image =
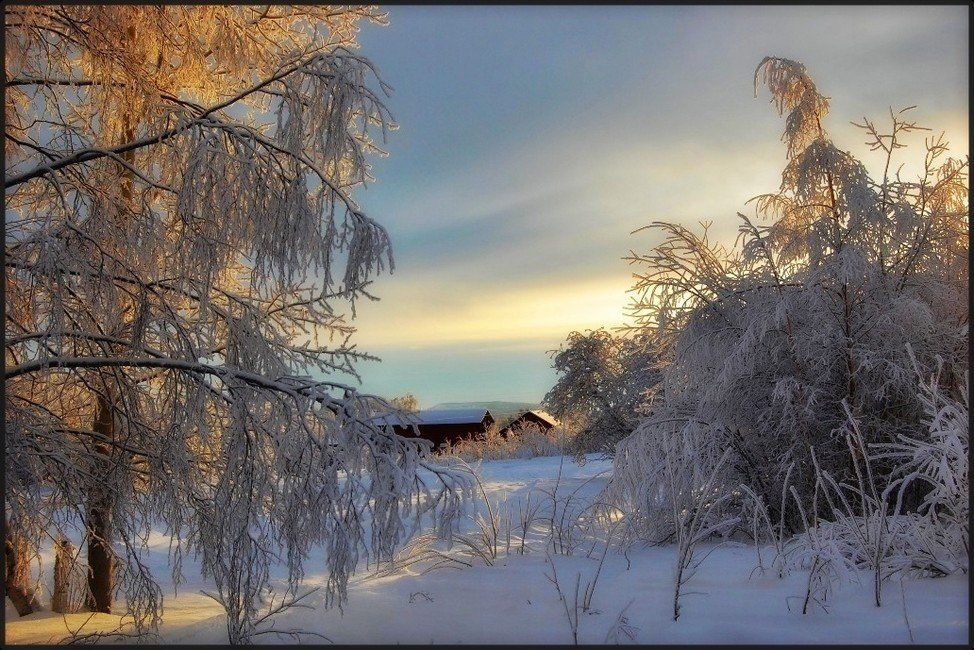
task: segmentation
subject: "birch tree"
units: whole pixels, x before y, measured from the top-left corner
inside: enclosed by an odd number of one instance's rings
[[[389,90],[372,64],[355,50],[360,21],[385,23],[375,7],[289,6],[64,6],[5,7],[6,121],[5,307],[6,511],[10,530],[36,547],[43,532],[79,524],[85,532],[93,610],[115,612],[114,594],[120,588],[139,628],[159,623],[163,594],[139,555],[151,527],[162,526],[176,541],[171,560],[176,580],[184,553],[195,552],[227,612],[229,640],[242,643],[258,633],[258,610],[273,562],[285,562],[291,587],[300,583],[312,545],[325,545],[328,603],[344,598],[346,581],[362,553],[388,556],[407,533],[406,520],[431,511],[447,526],[462,488],[456,476],[428,463],[424,441],[397,437],[381,423],[390,405],[327,378],[368,356],[355,348],[348,317],[376,274],[393,269],[388,232],[358,207],[352,191],[369,179],[369,159],[394,123],[382,99]]]
[[[671,484],[690,491],[715,470],[725,448],[734,451],[718,477],[724,491],[743,483],[760,496],[775,520],[785,479],[809,510],[816,476],[811,453],[835,480],[854,482],[857,459],[842,435],[851,413],[866,445],[890,443],[924,430],[924,406],[916,382],[943,362],[939,388],[950,393],[962,387],[967,367],[968,307],[968,159],[950,158],[947,138],[924,129],[911,117],[913,108],[891,111],[885,127],[865,118],[860,123],[868,148],[883,155],[882,177],[872,176],[861,161],[832,142],[825,127],[829,104],[800,62],[768,56],[755,72],[755,94],[763,84],[786,124],[782,138],[788,158],[778,190],[751,199],[752,215],[740,214],[742,234],[733,248],[712,240],[706,232],[662,221],[649,228],[662,238],[648,253],[634,253],[628,258],[637,268],[632,308],[636,327],[650,337],[663,358],[663,380],[651,412],[618,448],[612,491],[650,535],[662,534],[673,526],[666,504],[683,496],[669,493]],[[652,469],[671,448],[690,455],[686,480],[665,483]],[[925,143],[918,176],[899,172],[901,154],[911,134]],[[905,495],[905,507],[920,505],[922,492]],[[885,476],[897,471],[888,458],[876,471]],[[791,531],[803,527],[791,509]]]

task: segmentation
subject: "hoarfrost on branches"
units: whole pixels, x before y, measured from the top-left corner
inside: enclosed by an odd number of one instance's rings
[[[441,530],[448,528],[465,484],[458,475],[430,464],[424,441],[398,437],[382,422],[394,406],[326,378],[369,356],[355,349],[343,307],[366,297],[373,276],[394,266],[388,233],[357,206],[350,192],[369,178],[368,158],[394,124],[382,98],[388,90],[369,61],[355,52],[358,21],[385,22],[375,7],[207,6],[20,6],[6,10],[6,443],[8,529],[36,545],[44,530],[84,527],[95,609],[110,611],[117,578],[138,628],[158,624],[163,598],[154,578],[138,560],[151,526],[162,524],[173,537],[172,566],[177,581],[183,554],[195,551],[227,611],[229,640],[242,643],[258,632],[259,608],[273,562],[286,563],[290,588],[300,584],[312,545],[327,547],[328,600],[342,601],[348,576],[363,553],[387,558],[423,513],[433,512]],[[419,469],[430,468],[436,484],[424,484]]]
[[[655,540],[671,539],[680,528],[684,499],[706,484],[718,495],[736,495],[723,504],[731,513],[759,519],[778,551],[779,574],[783,572],[784,538],[800,532],[808,566],[816,566],[807,601],[825,602],[832,574],[857,556],[885,580],[900,550],[926,572],[962,570],[967,547],[967,451],[966,410],[968,334],[968,159],[949,158],[944,135],[926,135],[920,176],[910,179],[895,171],[907,135],[928,131],[909,118],[911,108],[890,112],[887,128],[862,119],[867,147],[886,157],[882,178],[874,178],[857,158],[832,143],[823,124],[830,105],[799,62],[768,56],[755,71],[755,91],[763,83],[785,122],[783,138],[788,158],[778,191],[752,198],[753,216],[741,215],[740,237],[735,247],[725,247],[702,232],[675,223],[654,223],[648,228],[663,239],[647,253],[633,252],[627,259],[637,267],[631,309],[635,326],[660,357],[661,381],[634,432],[618,444],[608,496],[626,512],[632,534]],[[873,474],[875,491],[859,476],[866,466]],[[830,504],[840,490],[847,505]],[[918,378],[934,378],[918,392]],[[836,521],[838,509],[850,516]],[[854,426],[856,444],[848,444]]]
[[[639,421],[641,404],[647,399],[659,380],[655,356],[645,337],[638,335],[626,337],[614,335],[603,328],[592,331],[572,332],[568,337],[566,343],[552,353],[554,369],[560,374],[558,380],[545,396],[543,401],[547,409],[562,421],[567,421],[572,436],[571,445],[577,455],[598,451],[611,453],[616,443],[634,430]]]

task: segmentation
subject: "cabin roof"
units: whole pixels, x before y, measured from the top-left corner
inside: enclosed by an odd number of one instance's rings
[[[541,410],[530,410],[528,412],[543,420],[553,426],[557,426],[559,422],[555,417],[545,411]]]
[[[551,427],[555,427],[559,425],[558,419],[545,411],[538,409],[527,410],[522,411],[509,421],[504,428],[509,428],[513,426],[522,426],[522,421],[531,419],[530,416],[545,423]]]
[[[486,408],[465,408],[463,409],[427,409],[413,413],[407,418],[403,418],[393,415],[383,416],[380,421],[384,424],[389,424],[399,426],[409,426],[413,423],[420,425],[455,424],[481,424],[486,416],[494,419]]]
[[[416,416],[420,424],[450,424],[481,423],[485,417],[490,416],[488,409],[478,408],[468,408],[466,409],[431,409],[419,411]]]

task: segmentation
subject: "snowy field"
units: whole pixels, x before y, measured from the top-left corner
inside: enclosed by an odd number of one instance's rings
[[[842,584],[834,595],[829,614],[818,609],[804,616],[800,613],[806,575],[796,571],[783,579],[756,571],[755,548],[727,544],[701,550],[710,554],[685,588],[679,621],[672,621],[672,574],[675,557],[674,547],[631,548],[627,555],[611,550],[606,556],[587,610],[578,615],[577,642],[588,643],[965,643],[968,636],[968,589],[966,576],[888,582],[883,608],[873,606],[869,576],[863,576],[862,585]],[[523,554],[502,548],[492,566],[463,555],[470,568],[457,564],[423,573],[421,563],[384,576],[364,567],[350,582],[345,610],[325,609],[320,591],[306,598],[310,609],[293,609],[276,619],[276,629],[313,631],[336,643],[572,643],[574,638],[565,607],[553,585],[551,559],[565,595],[573,601],[577,578],[582,593],[598,571],[600,552],[589,553],[592,544],[580,544],[574,555],[547,555],[539,538],[530,540]],[[559,495],[575,494],[579,503],[592,500],[604,483],[611,463],[592,457],[582,466],[557,458],[484,462],[479,468],[485,489],[496,510],[517,513],[530,494],[535,504],[554,486],[562,464]],[[166,579],[165,614],[158,641],[168,643],[226,643],[223,610],[199,591],[210,588],[190,561],[185,562],[186,578],[176,593]],[[51,643],[63,638],[71,631],[91,632],[118,627],[118,616],[81,614],[63,616],[45,611],[18,619],[7,600],[6,635],[7,643]],[[160,579],[167,576],[168,539],[160,534],[152,540],[152,568]],[[270,634],[257,637],[257,642],[293,642],[291,636]],[[310,563],[306,587],[324,584]],[[48,549],[43,561],[48,568],[54,560]],[[322,643],[321,637],[305,637],[305,642]],[[483,508],[482,498],[471,509]]]

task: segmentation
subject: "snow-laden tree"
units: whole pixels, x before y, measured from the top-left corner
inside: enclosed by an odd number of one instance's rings
[[[960,389],[967,366],[968,300],[968,161],[948,157],[945,136],[928,136],[918,177],[899,174],[897,157],[907,135],[922,129],[908,118],[908,110],[892,112],[886,129],[863,118],[868,148],[883,155],[882,177],[873,178],[861,162],[831,142],[823,124],[829,105],[799,62],[769,56],[757,67],[754,84],[765,84],[777,110],[786,116],[783,139],[788,157],[779,190],[752,199],[758,220],[742,215],[741,238],[730,249],[682,225],[658,222],[651,227],[663,238],[648,254],[633,254],[629,260],[641,267],[634,289],[634,321],[660,353],[664,367],[660,391],[636,432],[618,445],[610,492],[629,512],[644,534],[661,539],[674,532],[670,504],[706,484],[726,449],[733,450],[717,481],[718,493],[744,483],[763,500],[772,520],[777,522],[786,478],[809,510],[816,472],[810,453],[835,481],[855,481],[856,452],[851,453],[843,433],[851,414],[867,446],[922,435],[926,407],[917,390],[917,371],[908,352],[912,346],[922,377],[944,360],[938,388],[948,394]],[[924,492],[918,482],[905,498],[905,508],[920,506]],[[881,474],[893,473],[897,464],[888,458],[874,468]],[[787,516],[793,530],[803,525],[794,509]],[[682,469],[675,480],[672,465]]]
[[[545,408],[561,420],[569,423],[573,433],[572,447],[579,453],[598,451],[611,452],[617,442],[633,431],[639,420],[638,408],[647,398],[647,392],[659,382],[659,374],[655,366],[656,358],[644,336],[617,336],[601,328],[593,331],[572,332],[565,343],[552,353],[553,366],[560,376],[543,400]]]
[[[411,393],[408,393],[395,397],[390,400],[390,403],[405,411],[414,412],[419,410],[419,401],[417,397]]]
[[[350,192],[369,178],[368,155],[381,152],[373,141],[394,125],[381,97],[387,89],[368,60],[355,52],[359,20],[385,21],[374,7],[290,6],[69,6],[12,6],[5,9],[6,63],[6,318],[5,323],[6,499],[7,530],[36,548],[42,534],[80,524],[85,532],[93,609],[110,612],[118,581],[138,626],[158,623],[163,595],[140,557],[151,527],[161,527],[176,540],[171,559],[176,580],[184,553],[195,552],[227,611],[230,641],[245,641],[255,633],[261,599],[273,562],[285,563],[292,588],[301,581],[312,546],[327,549],[328,601],[344,597],[347,578],[363,552],[387,557],[408,532],[408,520],[434,510],[440,524],[449,524],[459,494],[456,476],[432,466],[434,484],[423,483],[427,449],[422,440],[397,437],[381,423],[390,405],[326,378],[366,356],[351,345],[346,309],[368,293],[371,278],[394,264],[386,230],[361,211]]]

